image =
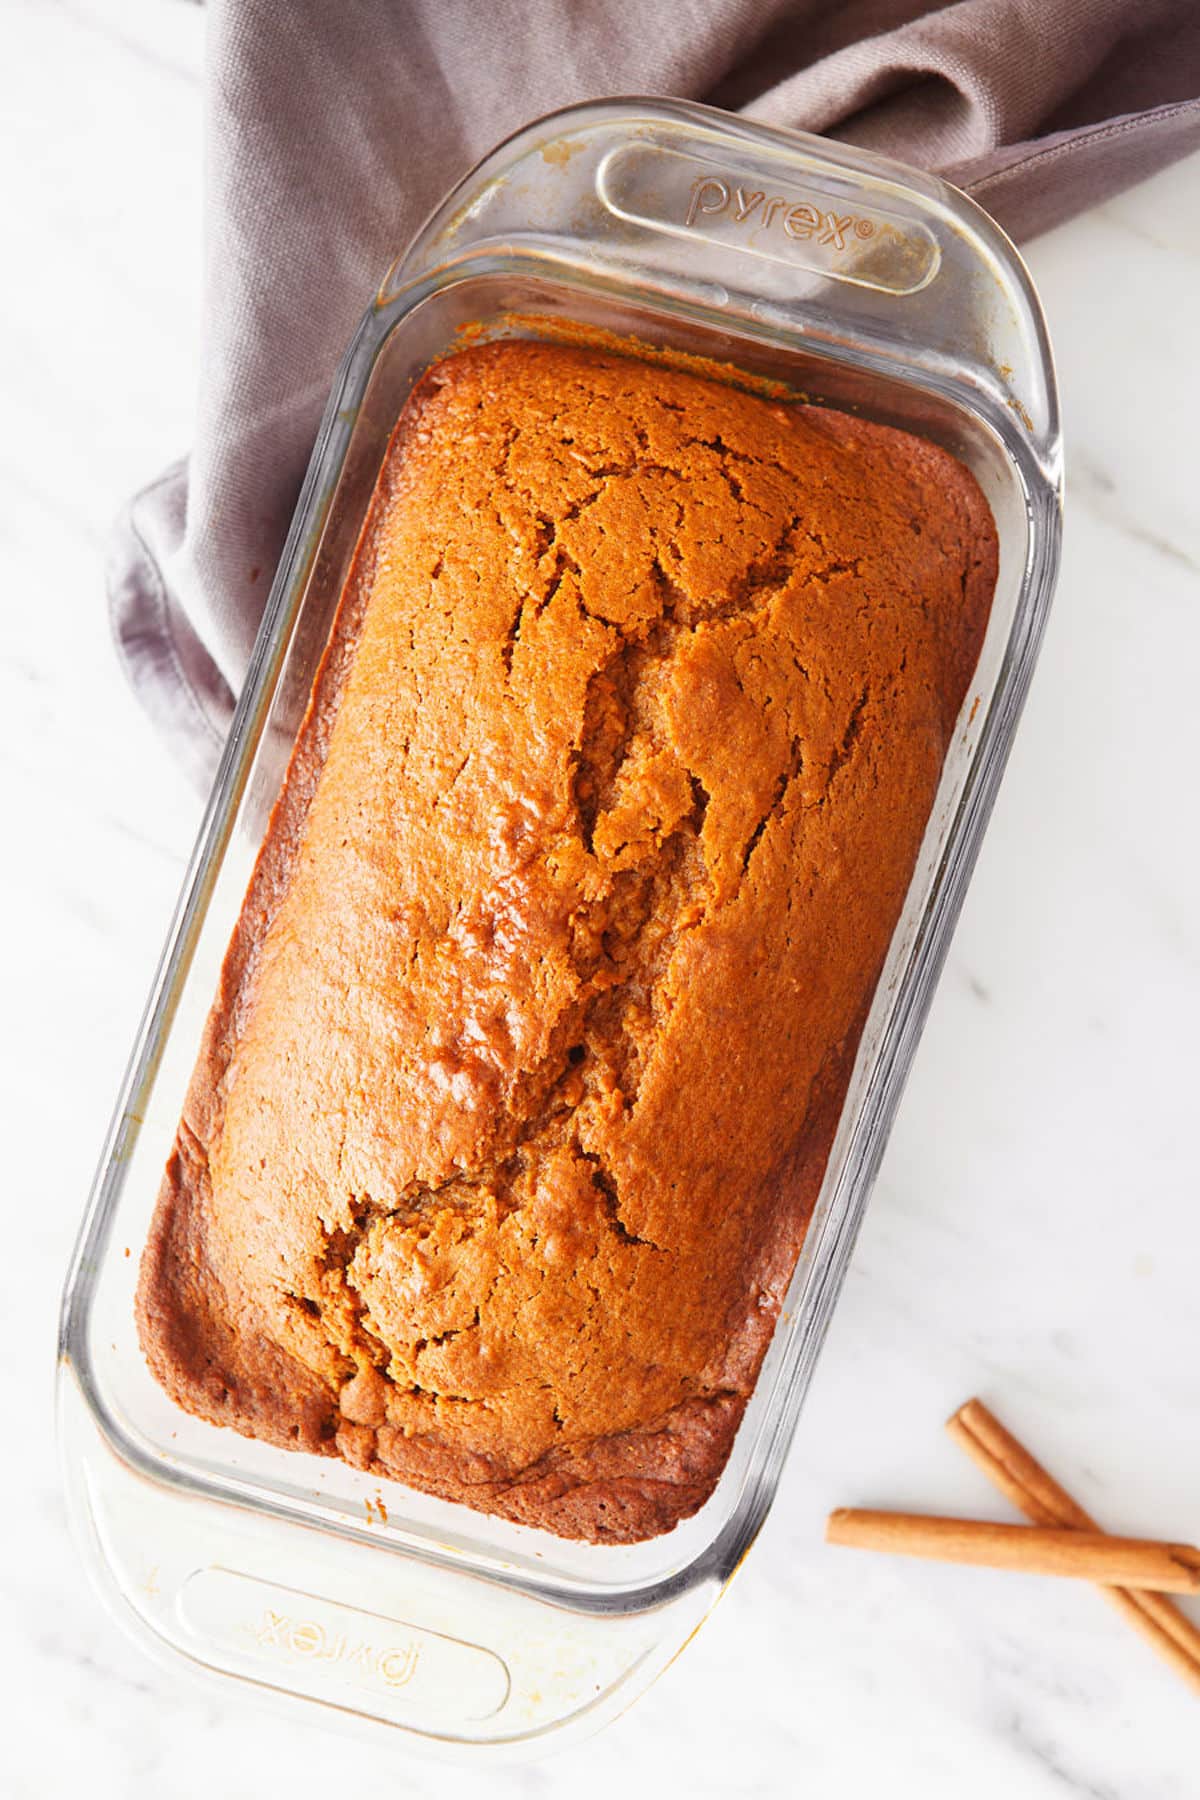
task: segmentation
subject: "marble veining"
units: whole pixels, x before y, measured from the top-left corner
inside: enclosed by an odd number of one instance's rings
[[[857,1556],[821,1543],[829,1506],[879,1503],[1012,1516],[940,1428],[962,1398],[982,1392],[1111,1527],[1200,1539],[1200,1345],[1195,1283],[1200,1241],[1195,1125],[1196,1016],[1200,1016],[1195,671],[1200,655],[1200,514],[1195,505],[1195,292],[1200,263],[1200,162],[1194,160],[1030,247],[1061,369],[1070,499],[1062,583],[1033,694],[874,1200],[775,1508],[747,1565],[698,1638],[635,1709],[596,1740],[535,1766],[491,1773],[440,1767],[274,1716],[231,1688],[195,1687],[130,1646],[88,1586],[67,1529],[54,1450],[52,1379],[57,1292],[102,1134],[199,816],[196,803],[126,693],[108,642],[101,567],[107,523],[127,494],[187,447],[198,327],[202,9],[158,0],[18,1],[7,9],[0,106],[9,241],[22,247],[1,294],[7,416],[0,535],[7,617],[0,652],[0,748],[8,853],[0,902],[7,943],[3,1044],[9,1235],[0,1281],[7,1340],[0,1385],[9,1421],[0,1616],[5,1800],[86,1793],[90,1800],[255,1800],[272,1793],[401,1791],[413,1800],[682,1793],[704,1800],[812,1793],[826,1800],[1193,1800],[1200,1792],[1198,1703],[1097,1596],[1076,1586]]]

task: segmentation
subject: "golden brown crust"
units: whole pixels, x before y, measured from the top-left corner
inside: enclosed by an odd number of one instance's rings
[[[182,1406],[268,1441],[329,1453],[435,1493],[572,1537],[627,1542],[666,1530],[704,1502],[718,1478],[764,1354],[823,1173],[863,1022],[913,868],[949,738],[981,645],[997,567],[994,525],[974,480],[936,446],[841,414],[774,403],[676,371],[561,346],[509,343],[465,351],[432,369],[409,403],[389,453],[333,636],[229,953],[143,1263],[138,1316],[150,1366]]]

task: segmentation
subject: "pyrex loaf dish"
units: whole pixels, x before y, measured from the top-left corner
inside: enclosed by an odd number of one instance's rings
[[[1040,317],[1019,263],[998,232],[959,195],[873,158],[763,131],[693,108],[634,102],[578,109],[519,135],[454,194],[383,286],[336,384],[96,1191],[64,1309],[63,1442],[78,1515],[100,1544],[100,1568],[150,1634],[201,1664],[459,1745],[520,1744],[552,1729],[595,1722],[627,1703],[693,1629],[748,1546],[769,1503],[1032,667],[1058,549],[1058,440],[1052,380]],[[720,1484],[705,1508],[668,1536],[621,1549],[570,1544],[488,1519],[225,1433],[180,1414],[149,1380],[132,1329],[133,1248],[140,1248],[223,953],[304,706],[386,440],[412,381],[467,328],[476,336],[603,332],[722,362],[941,441],[976,473],[1000,529],[1000,572],[986,642],[946,765],[919,863],[863,1037],[820,1198],[780,1323]]]

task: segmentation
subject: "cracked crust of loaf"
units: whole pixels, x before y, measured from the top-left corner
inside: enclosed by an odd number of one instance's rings
[[[769,1341],[818,1190],[866,1014],[910,880],[949,739],[981,647],[996,574],[996,531],[975,480],[942,449],[888,428],[594,351],[512,341],[465,351],[433,367],[414,393],[394,435],[312,699],[229,951],[141,1266],[140,1338],[154,1374],[185,1409],[278,1445],[337,1455],[378,1475],[572,1538],[632,1542],[670,1529],[714,1489]]]

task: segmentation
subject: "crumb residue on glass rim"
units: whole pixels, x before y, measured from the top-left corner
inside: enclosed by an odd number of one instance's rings
[[[541,156],[546,163],[552,166],[563,168],[567,166],[572,158],[588,148],[586,140],[575,140],[560,138],[546,143],[541,148]]]
[[[430,366],[482,342],[513,337],[530,337],[625,357],[678,370],[770,399],[803,404],[811,399],[804,391],[781,379],[748,370],[735,363],[672,346],[658,344],[630,333],[622,333],[575,319],[546,314],[510,312],[491,322],[471,321],[459,326],[446,350],[432,360]]]

